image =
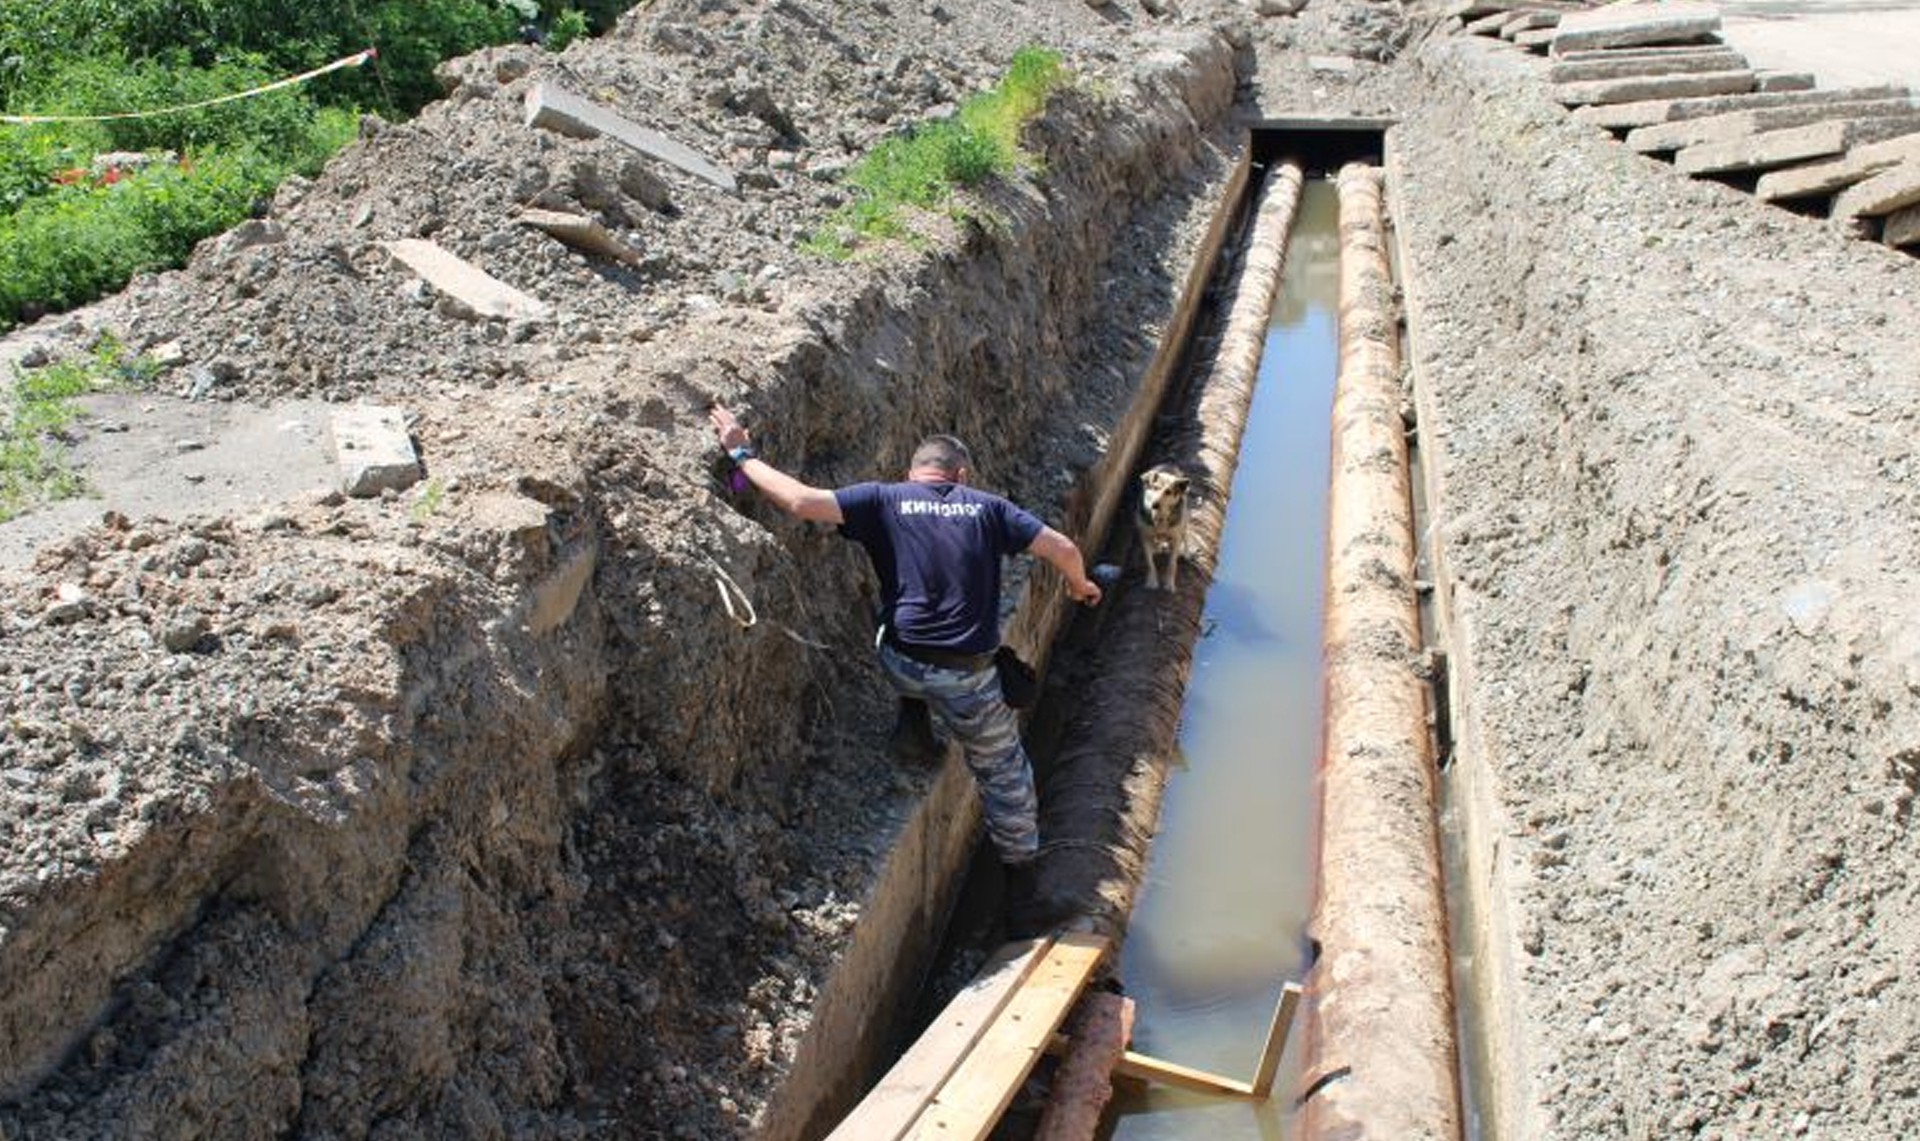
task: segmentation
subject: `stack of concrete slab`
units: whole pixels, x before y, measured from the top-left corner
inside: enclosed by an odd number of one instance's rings
[[[1920,252],[1920,99],[1909,89],[1892,85],[1818,91],[1810,74],[1761,72],[1721,39],[1719,9],[1696,0],[1638,1],[1597,6],[1561,0],[1458,0],[1451,12],[1457,31],[1505,40],[1550,56],[1544,73],[1554,99],[1571,109],[1574,120],[1624,133],[1627,145],[1642,153],[1669,157],[1682,172],[1749,185],[1765,201],[1792,202],[1800,209],[1826,201],[1831,216],[1849,230]]]

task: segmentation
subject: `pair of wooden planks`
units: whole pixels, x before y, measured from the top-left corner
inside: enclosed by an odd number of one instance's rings
[[[1105,937],[1076,933],[1008,945],[996,954],[826,1141],[978,1141],[988,1135],[1042,1054],[1068,1045],[1057,1032],[1111,947]],[[1269,1095],[1302,992],[1297,983],[1283,987],[1253,1079],[1247,1083],[1126,1050],[1114,1074],[1207,1093],[1262,1099]]]
[[[988,1135],[1057,1032],[1111,945],[1103,936],[1076,934],[1007,945],[964,989],[874,1089],[830,1135],[827,1141],[978,1141]]]

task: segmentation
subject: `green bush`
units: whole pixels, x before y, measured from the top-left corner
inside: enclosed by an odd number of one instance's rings
[[[279,72],[263,57],[251,56],[198,68],[182,55],[134,61],[112,56],[68,60],[21,94],[19,102],[44,114],[91,115],[195,103],[260,86],[279,78]],[[97,141],[99,149],[185,153],[208,148],[253,145],[270,152],[298,147],[312,129],[318,107],[303,91],[289,88],[192,111],[64,128],[70,133],[90,137],[75,142]]]
[[[803,244],[806,249],[834,258],[848,257],[859,240],[901,237],[907,232],[898,215],[903,207],[933,208],[948,201],[954,189],[974,186],[1031,161],[1018,146],[1021,128],[1044,107],[1048,95],[1071,78],[1058,53],[1029,45],[1016,53],[1006,75],[993,87],[966,100],[954,115],[922,124],[876,145],[849,170],[844,182],[855,191],[855,199],[837,212]]]

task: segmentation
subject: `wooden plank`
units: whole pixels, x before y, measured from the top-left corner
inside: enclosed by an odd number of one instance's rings
[[[1040,963],[1053,942],[1050,938],[1008,944],[997,953],[833,1132],[827,1141],[898,1141],[925,1110],[935,1094]]]
[[[1127,1050],[1114,1070],[1115,1074],[1139,1080],[1168,1085],[1201,1093],[1222,1094],[1238,1097],[1252,1097],[1251,1084]]]
[[[1109,941],[1097,935],[1073,933],[1058,939],[936,1096],[906,1136],[917,1141],[982,1141],[991,1131],[1071,1009],[1091,975],[1108,951]]]
[[[1251,1096],[1263,1101],[1270,1095],[1284,1050],[1302,995],[1302,988],[1298,983],[1288,982],[1283,986],[1274,1014],[1250,1090]]]

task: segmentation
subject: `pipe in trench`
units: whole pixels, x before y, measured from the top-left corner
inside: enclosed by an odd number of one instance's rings
[[[1423,687],[1414,667],[1420,650],[1408,457],[1403,426],[1393,289],[1387,260],[1381,170],[1352,164],[1339,173],[1341,253],[1340,366],[1334,394],[1325,646],[1327,698],[1323,762],[1320,890],[1312,926],[1321,953],[1309,980],[1310,1012],[1303,1135],[1309,1141],[1381,1139],[1451,1141],[1459,1136],[1459,1104],[1432,761]]]
[[[1069,712],[1041,789],[1043,844],[1036,887],[1043,902],[1081,915],[1072,926],[1118,938],[1125,929],[1151,841],[1209,587],[1217,562],[1227,500],[1304,175],[1298,164],[1274,165],[1262,184],[1221,336],[1209,367],[1198,379],[1182,419],[1189,425],[1162,460],[1180,465],[1193,479],[1186,548],[1177,591],[1120,590],[1091,617],[1098,626],[1088,673],[1099,680]]]

